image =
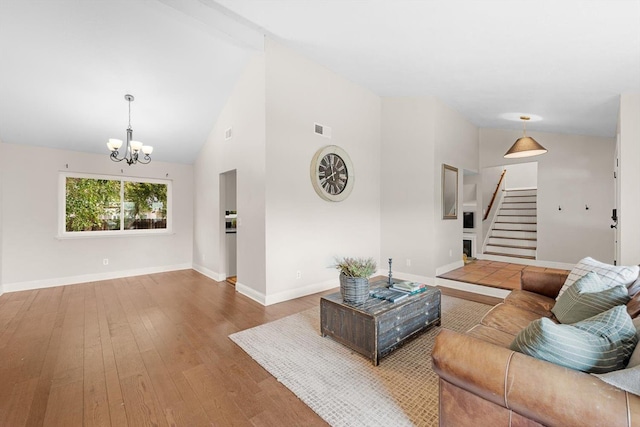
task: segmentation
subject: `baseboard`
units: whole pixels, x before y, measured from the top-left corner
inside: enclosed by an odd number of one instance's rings
[[[425,276],[412,274],[399,271],[397,272],[393,272],[392,278],[398,280],[402,280],[425,284],[430,285],[434,285],[434,278]],[[387,275],[388,278],[388,272]]]
[[[446,279],[436,277],[435,284],[438,286],[446,287],[467,292],[470,292],[497,298],[503,299],[512,291],[507,290],[478,285],[467,283]]]
[[[303,287],[292,289],[276,293],[270,295],[266,295],[265,301],[265,305],[270,305],[313,294],[336,288],[340,286],[338,278],[318,283],[311,284]]]
[[[221,273],[218,273],[203,266],[196,264],[192,264],[192,268],[196,271],[213,280],[220,282],[226,280],[226,275]]]
[[[193,265],[189,264],[181,264],[168,266],[154,267],[103,273],[82,275],[23,282],[7,283],[3,284],[4,292],[13,292],[46,288],[76,284],[114,279],[158,273],[181,270],[191,269]]]
[[[478,253],[476,258],[479,259],[485,260],[502,262],[518,264],[534,266],[548,268],[560,269],[565,270],[570,270],[576,265],[574,264],[564,263],[558,262],[538,260],[534,260],[515,258],[492,255],[482,254]]]
[[[236,282],[235,288],[237,292],[263,305],[267,305],[266,302],[266,296],[262,293],[255,290],[239,282]]]
[[[460,260],[437,268],[436,269],[436,276],[443,274],[450,271],[464,266],[464,260]]]

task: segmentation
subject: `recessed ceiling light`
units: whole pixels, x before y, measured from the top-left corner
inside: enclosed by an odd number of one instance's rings
[[[542,116],[526,113],[516,112],[512,112],[510,113],[505,113],[500,115],[499,117],[506,120],[515,121],[519,122],[523,120],[520,118],[524,116],[529,117],[529,122],[534,122],[543,120]]]

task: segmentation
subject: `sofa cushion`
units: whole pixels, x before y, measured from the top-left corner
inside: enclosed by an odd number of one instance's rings
[[[511,344],[511,349],[533,357],[573,369],[594,373],[604,373],[624,368],[637,342],[636,329],[624,306],[617,306],[605,312],[572,325],[555,324],[549,318],[542,318],[534,321],[519,333]]]
[[[551,309],[554,305],[556,301],[552,298],[548,297],[532,292],[520,290],[514,290],[504,300],[505,303],[511,305],[533,312],[545,317],[550,317],[553,315]]]
[[[590,272],[580,278],[561,295],[554,306],[551,310],[559,321],[560,323],[569,324],[584,320],[603,312],[613,307],[626,304],[629,300],[627,289],[624,285],[619,285],[612,288],[607,288],[596,272]]]
[[[509,334],[494,328],[488,327],[481,324],[477,324],[465,333],[467,335],[476,338],[489,343],[494,344],[500,347],[508,348],[515,337],[513,334]]]
[[[619,285],[623,285],[627,288],[633,284],[637,278],[640,271],[638,265],[630,266],[615,266],[600,262],[590,257],[588,257],[579,261],[572,269],[558,295],[557,299],[572,285],[580,278],[592,271],[598,274],[607,288],[610,288]]]
[[[533,321],[540,318],[540,314],[509,304],[502,303],[493,307],[481,320],[481,324],[505,332],[514,336],[518,334],[521,330],[525,328]]]

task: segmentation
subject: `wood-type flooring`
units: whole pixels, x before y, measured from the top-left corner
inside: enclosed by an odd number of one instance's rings
[[[229,334],[265,323],[319,305],[320,293],[266,308],[235,292],[234,287],[225,282],[215,282],[192,270],[180,271],[21,292],[6,293],[0,297],[0,426],[236,426],[320,426],[326,423],[228,338]]]
[[[568,271],[558,269],[524,265],[515,263],[509,263],[485,260],[475,260],[461,267],[442,274],[437,277],[441,278],[509,290],[520,289],[520,275],[522,270],[542,271],[568,273]]]

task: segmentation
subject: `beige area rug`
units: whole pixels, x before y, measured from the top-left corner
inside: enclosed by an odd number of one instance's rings
[[[327,337],[320,337],[319,308],[312,309],[263,325],[231,335],[231,339],[327,422],[333,426],[435,426],[438,422],[438,378],[431,368],[431,355],[434,338],[442,327],[459,331],[466,331],[481,319],[491,306],[450,297],[442,296],[442,326],[433,328],[403,346],[381,360],[376,368],[369,360]]]

